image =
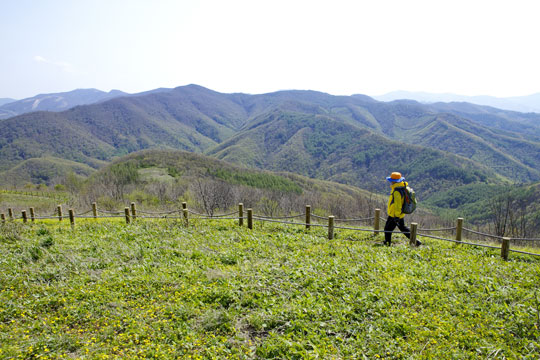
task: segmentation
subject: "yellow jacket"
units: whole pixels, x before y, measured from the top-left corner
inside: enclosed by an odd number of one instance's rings
[[[399,187],[406,187],[408,184],[404,181],[398,183],[394,183],[391,188],[391,192],[389,197],[387,211],[388,216],[393,217],[397,217],[402,218],[406,215],[402,213],[403,200],[401,195],[399,191],[394,191]]]

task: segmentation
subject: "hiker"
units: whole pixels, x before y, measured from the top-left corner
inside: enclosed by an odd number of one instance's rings
[[[406,237],[410,239],[410,229],[405,225],[404,218],[405,215],[402,211],[403,199],[399,191],[396,191],[397,188],[409,186],[400,172],[394,172],[386,179],[391,184],[391,192],[389,197],[387,210],[388,216],[384,229],[385,233],[385,238],[384,245],[390,246],[391,244],[392,231],[397,227]],[[417,240],[416,246],[421,245],[421,242]]]

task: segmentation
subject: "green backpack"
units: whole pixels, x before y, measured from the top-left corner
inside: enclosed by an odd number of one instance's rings
[[[402,209],[402,213],[406,214],[410,214],[414,212],[416,208],[417,202],[415,195],[415,192],[413,188],[407,185],[408,186],[403,187],[399,187],[395,188],[395,191],[397,191],[401,194],[403,201]]]

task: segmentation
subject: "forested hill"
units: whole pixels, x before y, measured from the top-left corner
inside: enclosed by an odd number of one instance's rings
[[[501,125],[492,125],[473,112],[444,109],[412,102],[380,102],[366,96],[335,96],[313,91],[283,91],[261,95],[223,94],[195,85],[170,89],[162,89],[134,96],[116,98],[102,103],[81,106],[62,112],[37,112],[1,120],[0,149],[0,171],[7,171],[25,160],[43,157],[57,157],[89,165],[95,168],[117,156],[148,148],[167,148],[206,153],[244,165],[280,170],[293,171],[323,179],[331,179],[346,183],[377,188],[384,174],[395,169],[400,170],[410,179],[419,182],[447,181],[455,185],[481,182],[534,181],[540,178],[540,143],[533,118],[527,131],[517,131],[510,124],[524,124],[526,116],[514,118],[510,112],[498,116]]]
[[[427,107],[436,112],[440,112],[451,113],[458,116],[470,119],[480,124],[491,128],[514,132],[522,134],[527,138],[536,141],[540,141],[540,113],[525,113],[513,111],[503,110],[491,107],[478,105],[467,103],[451,102],[453,103],[439,103],[431,104]]]
[[[241,132],[210,151],[209,155],[228,161],[266,169],[291,171],[312,177],[350,184],[373,191],[387,191],[387,185],[384,179],[390,169],[400,169],[417,187],[426,196],[439,187],[457,186],[477,182],[499,182],[504,179],[495,174],[490,168],[461,157],[430,148],[401,143],[387,138],[372,131],[339,121],[325,115],[313,116],[294,112],[277,111],[256,119]]]
[[[161,147],[201,152],[235,134],[235,126],[240,126],[247,116],[244,107],[212,91],[202,91],[197,87],[187,87],[176,90],[153,93],[139,96],[118,98],[102,103],[84,106],[79,106],[64,112],[36,112],[7,119],[1,121],[3,130],[0,140],[0,170],[5,170],[26,159],[51,155],[85,163],[95,167],[100,160],[109,160],[114,157],[147,148]]]

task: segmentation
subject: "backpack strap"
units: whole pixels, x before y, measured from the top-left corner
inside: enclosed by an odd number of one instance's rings
[[[402,198],[403,201],[402,204],[403,207],[406,201],[407,203],[408,199],[407,192],[405,187],[396,187],[392,192],[392,200],[391,204],[395,203],[394,202],[394,192],[397,191],[399,192]]]

